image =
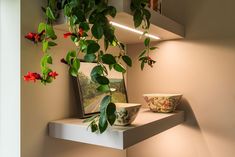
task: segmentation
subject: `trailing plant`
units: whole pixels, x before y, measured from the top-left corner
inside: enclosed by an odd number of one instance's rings
[[[85,120],[84,122],[88,122],[92,132],[96,132],[103,133],[109,125],[113,125],[116,119],[116,107],[112,100],[112,92],[110,89],[110,82],[108,78],[108,71],[105,65],[108,65],[109,69],[122,73],[126,72],[125,66],[121,63],[123,62],[130,67],[132,66],[132,60],[126,53],[124,44],[118,41],[115,35],[115,28],[110,24],[109,17],[115,18],[117,12],[115,7],[109,5],[108,0],[63,0],[58,2],[57,0],[48,0],[46,8],[42,8],[46,18],[45,21],[39,24],[37,33],[28,33],[25,37],[30,40],[35,44],[41,44],[43,55],[40,63],[41,67],[41,74],[30,72],[23,78],[27,81],[34,81],[39,80],[44,84],[50,83],[59,75],[49,67],[53,62],[53,60],[50,52],[51,48],[57,45],[55,41],[57,37],[53,28],[53,24],[59,16],[59,10],[63,10],[65,16],[66,16],[69,32],[64,34],[64,38],[70,38],[71,40],[76,46],[76,50],[68,50],[67,55],[61,59],[61,62],[67,65],[70,75],[77,77],[80,66],[80,60],[79,55],[83,53],[84,59],[87,62],[97,62],[97,64],[91,71],[90,75],[93,81],[99,84],[98,91],[108,94],[103,99],[100,105],[100,114],[98,114]],[[146,8],[148,0],[132,0],[130,7],[133,14],[134,27],[141,27],[146,30],[143,35],[145,35],[150,25],[151,14]],[[156,62],[150,58],[149,54],[151,50],[155,49],[155,47],[150,47],[150,39],[148,36],[144,41],[145,48],[140,54],[139,59],[141,62],[141,69],[143,70],[145,63],[151,66]],[[119,54],[115,55],[107,50],[111,46],[119,47]],[[102,51],[100,43],[102,39],[105,47]]]

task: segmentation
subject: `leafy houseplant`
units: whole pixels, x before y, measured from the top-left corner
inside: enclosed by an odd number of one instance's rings
[[[112,92],[110,89],[110,82],[107,77],[108,73],[105,65],[109,65],[109,68],[121,73],[125,73],[126,71],[125,67],[120,63],[122,61],[131,67],[132,65],[132,60],[126,53],[124,44],[118,41],[115,35],[115,30],[108,20],[109,17],[115,18],[116,14],[116,8],[108,5],[108,0],[63,0],[58,2],[57,0],[48,0],[47,6],[42,9],[46,16],[45,22],[39,24],[37,33],[28,33],[25,37],[35,43],[42,43],[43,56],[41,60],[41,74],[30,72],[23,78],[27,81],[35,81],[39,80],[42,84],[46,84],[50,83],[59,75],[49,67],[53,60],[50,51],[51,48],[57,45],[55,41],[57,37],[53,28],[53,24],[59,16],[59,10],[63,10],[65,17],[66,15],[69,32],[64,34],[64,38],[70,37],[72,41],[76,46],[76,50],[69,50],[65,57],[60,61],[68,66],[69,72],[72,76],[77,77],[80,66],[80,60],[77,56],[82,53],[84,56],[84,60],[88,62],[97,62],[97,66],[93,68],[90,75],[93,81],[99,83],[98,91],[108,93],[108,95],[104,97],[100,105],[100,114],[96,115],[85,120],[84,122],[88,122],[92,132],[96,132],[103,133],[109,125],[113,125],[116,119],[116,107],[114,103],[112,103]],[[147,31],[150,25],[150,20],[151,14],[146,8],[149,0],[132,0],[130,7],[133,14],[134,27],[141,27]],[[156,62],[149,57],[149,52],[157,47],[150,47],[150,39],[148,36],[144,41],[145,48],[139,56],[139,60],[141,63],[141,69],[143,70],[145,64],[152,65]],[[108,46],[115,46],[119,47],[120,51],[118,55],[114,55],[108,51]],[[104,50],[100,50],[100,42],[102,39],[104,43]],[[92,35],[87,35],[89,31]]]

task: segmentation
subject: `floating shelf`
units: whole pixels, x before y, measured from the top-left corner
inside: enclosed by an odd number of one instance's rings
[[[122,150],[127,148],[142,141],[177,125],[184,122],[184,111],[177,111],[174,113],[167,114],[155,113],[143,108],[139,113],[132,125],[124,127],[116,126],[110,127],[105,133],[101,134],[97,134],[93,133],[87,128],[87,124],[84,124],[82,119],[72,119],[72,118],[54,121],[49,123],[49,135],[55,138],[67,140],[84,143],[96,145],[113,148]]]
[[[156,36],[160,38],[160,40],[165,40],[178,39],[184,38],[184,26],[164,16],[153,10],[149,9],[151,13],[151,17],[150,22],[151,24],[149,30],[149,34]],[[130,7],[131,0],[109,0],[109,4],[116,7],[117,9],[117,14],[115,18],[110,18],[110,21],[116,22],[116,23],[124,25],[133,29],[135,29],[134,26],[133,17],[131,12]],[[140,35],[121,28],[116,27],[116,32],[117,38],[121,41],[126,44],[141,43],[145,39],[140,39]],[[65,20],[62,18],[55,27],[57,30],[68,31],[68,28],[66,24],[65,25]],[[140,28],[136,29],[143,32],[144,31]],[[152,41],[160,41],[156,39],[155,39],[152,39]]]

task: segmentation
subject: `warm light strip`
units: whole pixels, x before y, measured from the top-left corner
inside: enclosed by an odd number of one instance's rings
[[[112,25],[126,30],[142,35],[143,33],[143,32],[129,27],[115,22],[111,21],[110,20],[110,24],[112,24]],[[151,38],[159,40],[160,38],[154,35],[149,34],[145,34],[145,36],[147,36]]]

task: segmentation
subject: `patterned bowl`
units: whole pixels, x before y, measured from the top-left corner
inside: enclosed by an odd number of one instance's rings
[[[163,113],[167,113],[174,112],[182,97],[182,94],[143,94],[144,98],[148,105],[151,111],[156,112]]]
[[[142,104],[126,103],[115,103],[116,107],[116,110],[117,118],[114,124],[114,125],[123,126],[130,125],[135,119],[140,109],[141,105]]]

